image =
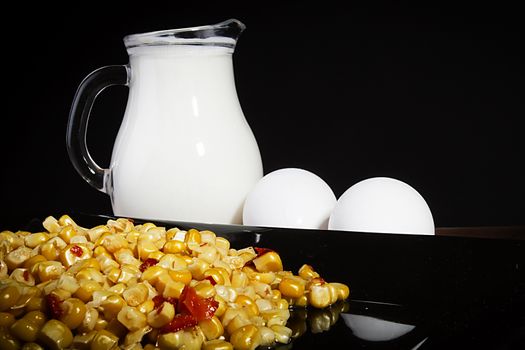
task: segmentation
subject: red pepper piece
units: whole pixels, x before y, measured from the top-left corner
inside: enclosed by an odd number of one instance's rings
[[[208,276],[204,278],[208,280],[209,280],[212,285],[213,286],[217,284],[217,283],[212,276]]]
[[[159,329],[159,333],[165,333],[176,332],[183,329],[195,326],[199,323],[192,315],[188,314],[177,314],[171,322]]]
[[[198,321],[212,318],[219,305],[217,301],[212,298],[205,299],[198,296],[193,288],[186,286],[181,294],[178,304],[178,311],[184,314],[190,314]]]
[[[58,319],[63,315],[63,311],[61,305],[62,301],[55,295],[54,294],[50,294],[46,296],[46,303],[48,307],[48,309],[53,319]]]
[[[257,256],[258,257],[259,257],[265,254],[273,251],[272,249],[266,248],[254,247],[255,252],[256,250]]]
[[[72,254],[73,254],[78,257],[81,257],[83,254],[83,250],[80,246],[76,245],[73,245],[70,250]]]
[[[157,264],[158,262],[158,260],[153,258],[148,258],[141,264],[139,268],[141,272],[143,272],[148,268]]]

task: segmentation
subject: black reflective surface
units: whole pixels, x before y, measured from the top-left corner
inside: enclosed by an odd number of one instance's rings
[[[345,283],[350,286],[351,294],[348,302],[337,304],[326,310],[294,310],[288,324],[297,336],[291,344],[280,346],[281,349],[525,349],[525,241],[520,240],[341,232],[333,231],[303,230],[176,222],[152,222],[168,227],[209,229],[229,239],[234,248],[253,246],[272,248],[280,253],[285,269],[295,271],[304,263],[312,264],[325,280]],[[72,217],[80,226],[89,227],[104,223],[108,217],[72,213]],[[40,230],[43,217],[37,217],[18,227],[2,227],[1,229],[26,229],[32,231]]]

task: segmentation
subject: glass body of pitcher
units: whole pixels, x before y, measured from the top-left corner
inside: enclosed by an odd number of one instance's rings
[[[261,156],[254,136],[244,116],[236,93],[232,57],[237,39],[244,28],[243,24],[235,19],[214,25],[130,35],[124,38],[129,57],[129,65],[104,66],[88,75],[80,85],[74,98],[67,130],[68,153],[74,166],[83,178],[94,187],[110,196],[114,215],[138,218],[233,224],[241,224],[242,209],[246,196],[263,174]],[[90,156],[86,143],[87,124],[91,108],[98,93],[109,85],[129,85],[129,96],[123,120],[115,141],[109,169],[100,168]]]

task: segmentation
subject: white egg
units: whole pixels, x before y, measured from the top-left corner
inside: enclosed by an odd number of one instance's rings
[[[304,169],[292,168],[284,168],[272,172],[264,176],[256,185],[246,198],[243,209],[243,225],[317,229],[326,229],[328,225],[328,219],[337,201],[336,197],[329,185],[317,175]]]
[[[329,220],[329,229],[334,230],[365,232],[392,233],[421,234],[427,234],[431,235],[435,233],[434,221],[430,208],[422,196],[414,188],[403,182],[389,177],[374,177],[362,181],[348,188],[338,200]]]

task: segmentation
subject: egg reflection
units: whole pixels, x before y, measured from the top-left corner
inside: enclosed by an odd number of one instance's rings
[[[361,339],[369,341],[390,341],[400,337],[412,331],[415,327],[414,325],[393,322],[376,318],[375,317],[353,314],[340,314],[346,324],[353,332],[355,336]]]

